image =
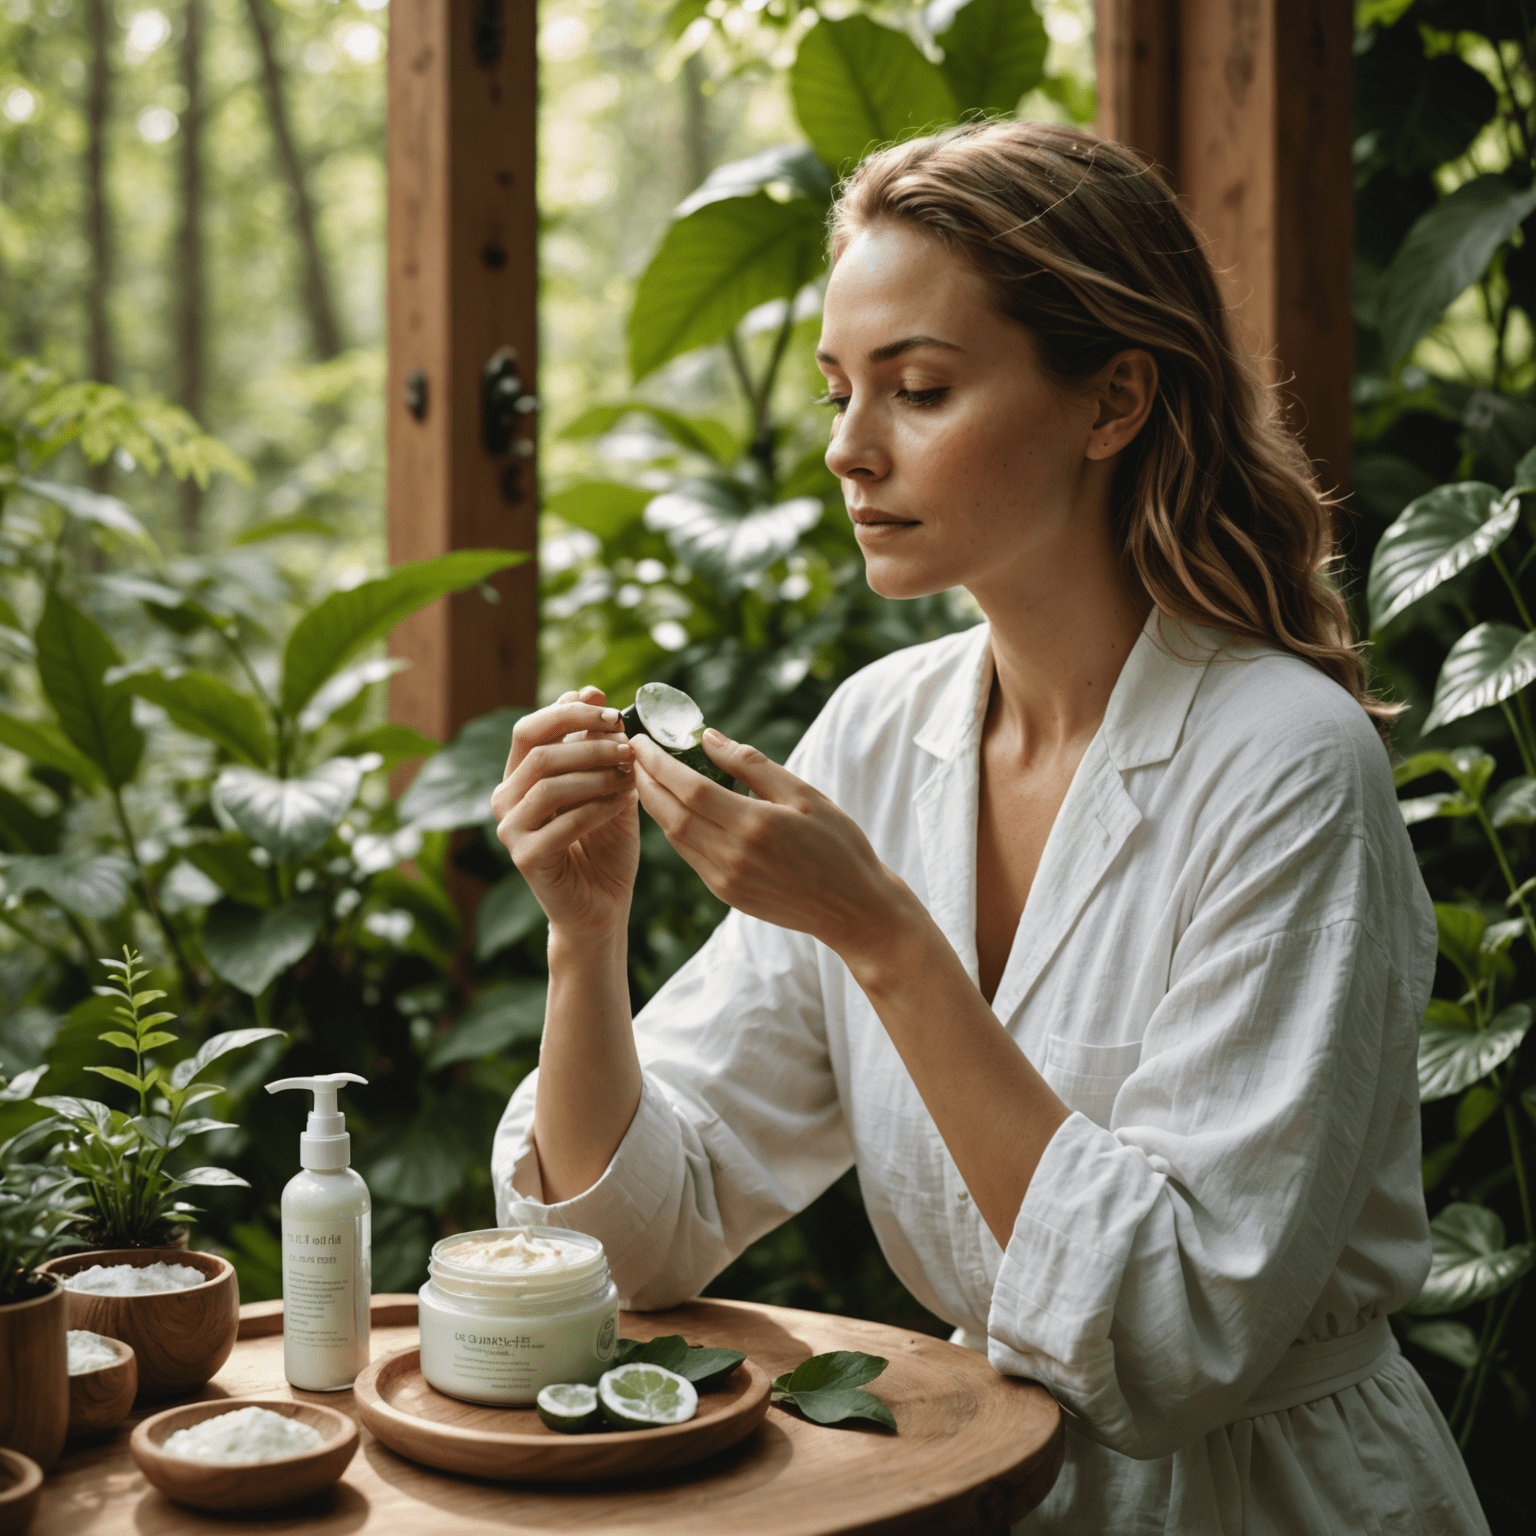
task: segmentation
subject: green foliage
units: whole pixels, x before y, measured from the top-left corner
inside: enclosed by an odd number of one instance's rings
[[[689,1346],[682,1335],[667,1335],[645,1341],[623,1338],[618,1339],[613,1363],[615,1367],[634,1363],[658,1365],[691,1382],[702,1392],[722,1383],[746,1358],[745,1352],[730,1349]]]
[[[862,1388],[883,1373],[889,1363],[886,1359],[852,1351],[838,1351],[810,1357],[793,1371],[774,1379],[772,1401],[791,1404],[815,1423],[833,1424],[851,1420],[871,1421],[895,1431],[897,1424],[888,1406]]]
[[[75,1232],[81,1218],[68,1199],[78,1181],[56,1166],[11,1161],[0,1147],[0,1306],[22,1301],[38,1293],[37,1269],[52,1258],[82,1245]]]

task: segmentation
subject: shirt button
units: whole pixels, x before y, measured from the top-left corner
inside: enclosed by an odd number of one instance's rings
[[[969,1194],[967,1190],[961,1189],[956,1196],[958,1202],[963,1204],[969,1201]]]
[[[985,1286],[988,1280],[987,1273],[983,1270],[979,1269],[974,1272],[974,1280],[978,1286]]]

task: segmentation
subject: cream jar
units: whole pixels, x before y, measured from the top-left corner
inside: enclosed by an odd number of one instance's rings
[[[425,1379],[437,1390],[462,1400],[498,1406],[532,1404],[543,1386],[566,1382],[594,1384],[613,1363],[617,1332],[617,1296],[601,1242],[585,1234],[549,1226],[519,1230],[493,1229],[458,1234],[434,1244],[429,1263],[429,1279],[419,1290],[420,1364]]]

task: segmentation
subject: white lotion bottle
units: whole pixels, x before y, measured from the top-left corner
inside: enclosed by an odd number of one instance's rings
[[[365,1182],[350,1166],[350,1140],[336,1098],[344,1083],[366,1083],[366,1079],[350,1072],[279,1080],[266,1085],[268,1092],[302,1088],[315,1096],[300,1144],[301,1171],[286,1185],[281,1200],[285,1377],[294,1388],[320,1392],[348,1389],[369,1359],[371,1284],[371,1199]]]

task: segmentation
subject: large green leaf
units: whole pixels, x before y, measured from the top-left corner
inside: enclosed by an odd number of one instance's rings
[[[107,685],[105,672],[121,663],[121,656],[109,638],[95,621],[50,588],[35,636],[39,679],[69,740],[102,771],[113,788],[119,788],[133,777],[143,753],[144,737],[133,722],[131,696],[122,683]]]
[[[477,960],[484,961],[535,932],[545,921],[545,914],[523,876],[515,869],[486,892],[475,912],[475,954]]]
[[[195,1055],[176,1064],[171,1074],[171,1086],[177,1089],[185,1089],[206,1066],[231,1051],[244,1048],[260,1040],[285,1035],[284,1031],[263,1027],[250,1027],[223,1032],[210,1037],[200,1046]]]
[[[727,198],[742,197],[772,187],[781,187],[794,196],[828,207],[832,194],[832,176],[823,160],[805,145],[791,144],[771,147],[745,159],[725,163],[714,168],[703,183],[674,210],[674,218],[681,218],[707,204]]]
[[[1465,289],[1482,277],[1498,248],[1510,239],[1536,207],[1536,186],[1522,188],[1501,174],[1483,174],[1467,182],[1429,209],[1413,225],[1386,274],[1382,302],[1382,332],[1387,361],[1392,365],[1405,356]]]
[[[1442,1209],[1430,1223],[1433,1249],[1430,1273],[1418,1297],[1404,1309],[1417,1316],[1454,1313],[1502,1292],[1536,1263],[1536,1245],[1522,1244],[1507,1248],[1503,1222],[1493,1210],[1465,1203],[1453,1203]]]
[[[611,482],[591,481],[576,484],[549,498],[543,503],[543,510],[574,526],[588,530],[604,541],[611,540],[639,521],[652,494],[640,488]]]
[[[171,678],[158,671],[136,673],[125,679],[125,685],[135,694],[165,709],[176,725],[187,731],[219,744],[234,758],[260,768],[268,764],[273,749],[265,711],[258,701],[208,672],[192,670]]]
[[[260,996],[277,976],[307,954],[319,935],[326,906],[321,897],[313,895],[293,899],[264,912],[229,901],[222,902],[208,912],[203,933],[203,949],[210,965],[221,978],[252,996]]]
[[[1407,607],[1504,541],[1519,519],[1518,497],[1505,498],[1494,486],[1480,482],[1466,482],[1440,486],[1413,501],[1381,537],[1372,560],[1367,592],[1372,629],[1378,630]]]
[[[465,724],[455,739],[426,762],[397,804],[401,821],[424,831],[447,831],[491,819],[490,796],[503,779],[514,724],[529,711],[505,707]]]
[[[1433,705],[1422,729],[1426,734],[1444,725],[1510,697],[1536,679],[1536,636],[1505,623],[1482,623],[1462,636],[1449,651],[1437,681]]]
[[[861,1387],[878,1377],[887,1368],[888,1360],[854,1351],[837,1351],[811,1357],[791,1372],[780,1376],[773,1381],[772,1400],[778,1402],[791,1401],[805,1416],[822,1425],[851,1420],[868,1419],[894,1430],[898,1426],[889,1408]]]
[[[4,886],[8,894],[19,896],[37,890],[71,913],[99,921],[115,917],[127,901],[134,868],[128,859],[116,854],[69,853],[38,856],[16,856],[5,861],[3,873]]]
[[[672,224],[640,281],[629,321],[629,362],[634,379],[642,378],[673,357],[724,338],[751,309],[772,299],[791,299],[824,267],[825,207],[802,197],[779,202],[765,192],[712,202]]]
[[[252,859],[250,842],[244,835],[232,832],[213,840],[193,844],[183,849],[183,858],[210,880],[227,895],[246,905],[265,907],[272,904],[273,890],[270,872],[257,866]]]
[[[816,497],[799,497],[775,506],[746,507],[729,489],[709,481],[694,481],[654,498],[645,509],[646,527],[664,534],[679,559],[727,594],[751,585],[765,568],[794,550],[802,534],[819,522],[825,509]]]
[[[473,1060],[503,1051],[512,1046],[535,1047],[541,1036],[545,1014],[547,986],[542,981],[523,980],[496,985],[481,993],[447,1029],[435,1037],[424,1065],[431,1072],[458,1061]]]
[[[734,459],[740,447],[736,433],[715,418],[687,415],[645,402],[593,404],[558,434],[561,440],[588,440],[605,436],[626,419],[640,417],[649,421],[680,447],[726,464]],[[566,493],[559,493],[546,504],[546,511]]]
[[[1529,1004],[1517,1003],[1502,1009],[1483,1031],[1462,1029],[1452,1025],[1426,1021],[1421,1025],[1418,1064],[1420,1099],[1427,1103],[1459,1092],[1486,1075],[1511,1056],[1531,1027],[1532,1013]]]
[[[62,730],[51,721],[27,721],[0,711],[0,743],[21,753],[36,763],[62,771],[84,790],[95,790],[102,782],[101,773],[93,761],[74,746],[64,735]]]
[[[60,507],[78,519],[128,537],[158,555],[158,549],[138,518],[122,500],[86,488],[41,478],[23,476],[18,482],[24,489]]]
[[[440,743],[413,728],[397,722],[384,722],[347,739],[339,750],[339,755],[358,757],[375,754],[382,759],[380,766],[385,772],[419,758],[432,756],[439,748]]]
[[[1462,746],[1445,751],[1434,750],[1416,753],[1394,767],[1394,784],[1400,788],[1432,772],[1443,772],[1453,778],[1462,792],[1472,801],[1480,801],[1485,787],[1496,767],[1495,760],[1478,747]]]
[[[941,68],[960,109],[1012,113],[1023,94],[1041,83],[1049,41],[1041,15],[1028,0],[969,0],[957,10],[949,27],[934,37],[945,52]]]
[[[351,807],[361,784],[362,767],[358,759],[334,758],[299,778],[282,779],[250,767],[226,767],[215,782],[211,797],[217,815],[282,862],[298,861],[322,846]]]
[[[1463,1323],[1443,1319],[1414,1325],[1408,1328],[1406,1336],[1408,1342],[1453,1363],[1463,1370],[1470,1370],[1476,1363],[1479,1354],[1477,1337],[1473,1330]]]
[[[373,658],[344,669],[330,678],[315,694],[299,715],[298,723],[302,731],[314,732],[354,701],[366,688],[386,680],[397,672],[408,668],[413,664],[405,657],[385,656]]]
[[[357,1159],[373,1196],[414,1206],[437,1207],[460,1189],[474,1155],[455,1116],[428,1100],[406,1127],[377,1135],[362,1148]]]
[[[526,562],[528,554],[502,550],[460,550],[400,567],[384,577],[330,595],[296,623],[285,648],[281,703],[286,714],[296,717],[321,686],[363,647],[381,638],[412,613],[447,594],[479,584],[498,571]]]
[[[1434,906],[1439,949],[1470,982],[1480,975],[1482,942],[1487,926],[1486,919],[1474,908],[1457,904],[1436,902]]]
[[[1520,775],[1500,786],[1490,800],[1488,809],[1491,822],[1496,827],[1536,822],[1536,779]]]
[[[908,36],[857,15],[838,21],[822,20],[803,37],[790,73],[792,99],[799,123],[822,159],[835,170],[861,158],[873,146],[955,120],[960,108],[942,71],[924,57]]]

